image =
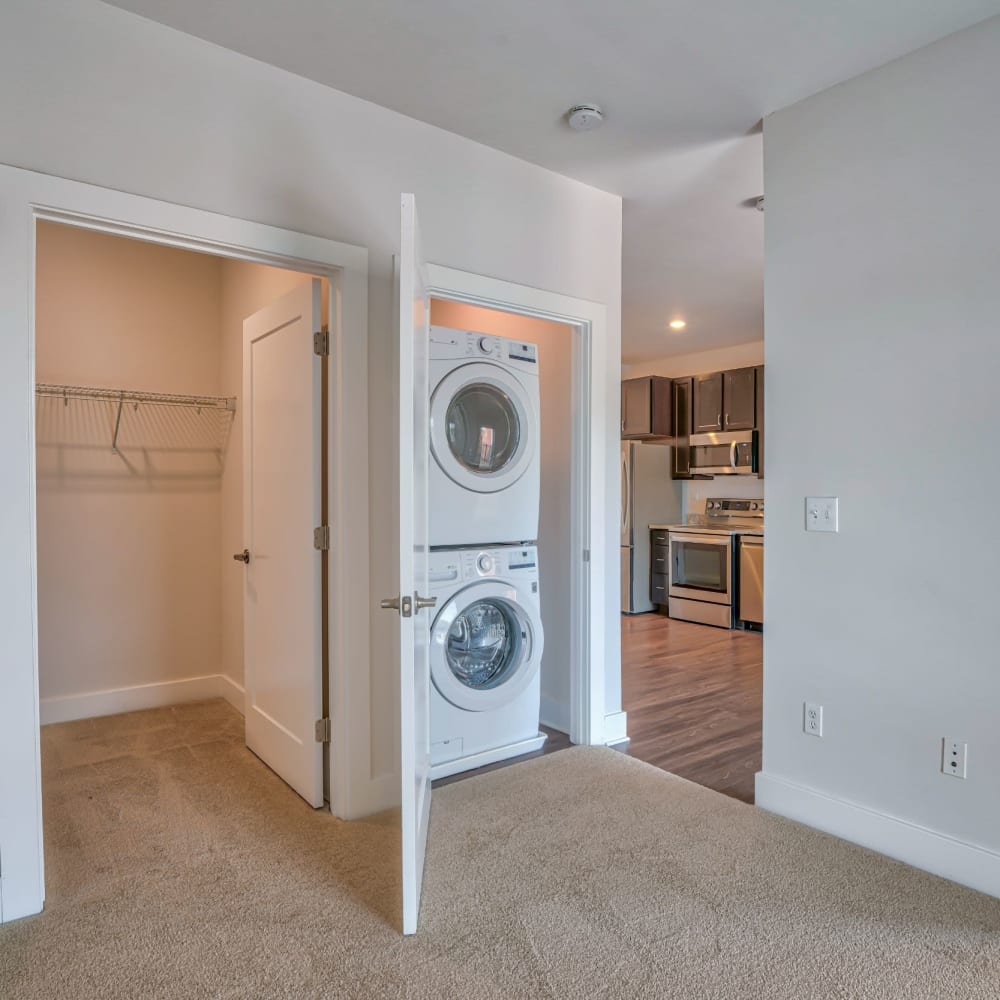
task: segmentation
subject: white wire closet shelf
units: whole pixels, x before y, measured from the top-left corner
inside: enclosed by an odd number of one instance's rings
[[[111,448],[112,453],[118,454],[118,441],[123,407],[126,403],[138,408],[139,404],[159,406],[183,407],[199,411],[206,410],[236,412],[236,397],[191,395],[45,383],[38,383],[36,387],[36,395],[44,397],[62,399],[67,406],[71,400],[98,401],[109,402],[117,405]]]

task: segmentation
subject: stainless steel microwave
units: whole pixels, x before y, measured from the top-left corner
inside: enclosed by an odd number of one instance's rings
[[[756,475],[758,471],[758,440],[757,431],[692,434],[689,439],[690,451],[690,470],[692,474],[721,475]]]

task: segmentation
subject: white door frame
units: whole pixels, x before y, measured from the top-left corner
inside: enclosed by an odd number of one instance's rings
[[[607,311],[605,305],[439,265],[428,264],[430,296],[565,324],[573,328],[572,367],[573,451],[572,455],[571,564],[571,642],[570,739],[575,744],[601,745],[624,738],[624,713],[606,713],[605,698],[606,656],[606,609],[608,597],[608,519],[606,481],[608,470],[606,450],[609,399],[604,378],[612,359],[607,356]]]
[[[0,622],[3,645],[0,696],[0,923],[41,911],[44,900],[38,681],[35,494],[35,360],[34,319],[36,222],[45,220],[239,260],[255,262],[328,277],[331,288],[328,453],[332,528],[330,570],[330,682],[334,740],[328,747],[333,813],[350,815],[349,754],[362,757],[370,743],[370,713],[353,717],[347,712],[348,664],[368,663],[370,642],[367,354],[368,249],[15,168],[0,165],[0,453],[5,467],[0,488]],[[366,702],[367,691],[353,690],[354,704]]]

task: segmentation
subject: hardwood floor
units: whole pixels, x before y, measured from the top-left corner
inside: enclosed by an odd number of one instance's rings
[[[692,781],[751,804],[754,799],[754,776],[761,766],[762,689],[762,635],[758,632],[731,631],[674,620],[657,613],[622,617],[622,708],[627,712],[630,743],[617,747],[625,753]],[[437,780],[432,784],[437,787],[566,748],[571,745],[566,734],[542,726],[549,738],[541,751]]]
[[[754,802],[754,775],[761,763],[762,693],[762,634],[753,632],[731,631],[676,620],[651,612],[636,616],[622,616],[622,705],[628,716],[629,754],[692,781],[747,802]]]

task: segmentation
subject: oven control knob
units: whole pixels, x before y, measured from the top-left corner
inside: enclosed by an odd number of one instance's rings
[[[478,557],[477,566],[480,572],[484,574],[488,574],[492,572],[494,568],[494,559],[489,553],[483,553]]]
[[[753,510],[757,510],[758,508],[758,503],[755,502],[751,504],[751,509]]]
[[[715,508],[717,504],[713,501],[709,501],[706,506],[710,510]]]

